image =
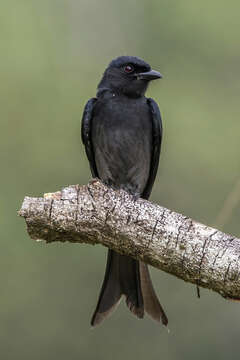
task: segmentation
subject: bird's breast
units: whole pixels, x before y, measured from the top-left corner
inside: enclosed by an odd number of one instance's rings
[[[100,104],[97,108],[96,114],[93,118],[92,127],[92,141],[94,152],[95,160],[99,176],[103,181],[125,189],[132,193],[141,193],[144,189],[148,179],[151,161],[152,141],[152,125],[150,113],[147,104],[141,103],[133,100],[128,103],[116,101],[105,104]]]

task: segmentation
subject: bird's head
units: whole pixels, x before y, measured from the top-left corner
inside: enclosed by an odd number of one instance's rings
[[[101,80],[98,86],[98,90],[100,91],[103,89],[109,89],[113,92],[123,94],[130,97],[138,97],[143,95],[146,91],[148,85],[151,80],[162,78],[162,75],[158,72],[151,69],[150,65],[141,59],[137,57],[129,56],[121,56],[111,61],[111,62],[105,71]]]

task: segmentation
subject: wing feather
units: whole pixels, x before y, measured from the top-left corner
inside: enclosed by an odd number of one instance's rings
[[[152,144],[152,153],[150,171],[148,180],[145,188],[141,197],[147,199],[149,198],[157,173],[159,162],[160,153],[161,149],[162,135],[163,130],[162,129],[162,122],[159,108],[157,104],[153,99],[149,98],[148,97],[147,101],[152,117],[153,140]]]
[[[85,147],[86,154],[89,161],[90,166],[92,175],[94,177],[98,177],[98,174],[95,160],[93,148],[91,140],[91,126],[93,115],[94,106],[97,100],[96,98],[91,98],[87,103],[85,106],[82,119],[81,134],[82,141]]]

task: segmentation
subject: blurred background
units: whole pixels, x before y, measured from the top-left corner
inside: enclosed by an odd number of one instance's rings
[[[154,284],[169,318],[169,332],[146,317],[142,322],[130,314],[123,301],[117,311],[101,327],[90,329],[90,318],[95,307],[105,269],[106,249],[100,246],[93,247],[85,245],[36,243],[27,236],[24,220],[16,216],[25,195],[40,196],[45,192],[54,192],[70,184],[86,184],[90,178],[88,164],[80,138],[80,119],[86,101],[93,96],[103,71],[112,58],[122,55],[135,55],[143,58],[164,75],[164,79],[153,83],[148,92],[160,105],[164,124],[164,137],[160,168],[151,200],[214,227],[230,192],[235,191],[234,200],[239,195],[234,189],[240,177],[240,121],[240,69],[239,22],[240,2],[235,0],[223,1],[158,0],[122,1],[43,0],[3,1],[1,2],[0,27],[0,111],[1,115],[0,146],[1,171],[0,220],[1,243],[0,262],[1,291],[0,300],[0,354],[2,360],[15,359],[70,359],[168,359],[232,359],[239,354],[240,304],[228,302],[211,291],[201,290],[201,299],[196,298],[196,287],[157,270],[151,270]],[[240,237],[239,208],[237,203],[227,220],[217,226],[222,230]]]

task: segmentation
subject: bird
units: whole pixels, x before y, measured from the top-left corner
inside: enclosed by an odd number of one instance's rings
[[[81,137],[90,166],[92,176],[98,178],[105,184],[114,189],[124,189],[136,199],[141,198],[148,200],[154,183],[158,169],[162,138],[162,122],[159,107],[153,99],[144,97],[149,84],[153,80],[162,78],[161,73],[151,69],[150,65],[140,58],[133,56],[120,56],[111,61],[104,72],[97,88],[96,97],[90,99],[86,104],[83,112],[81,130]],[[91,325],[96,326],[108,317],[118,305],[122,297],[125,296],[127,305],[131,312],[139,318],[143,318],[146,312],[154,320],[167,326],[168,320],[153,287],[147,265],[141,261],[108,249],[107,263],[103,282],[97,304],[91,320]]]

